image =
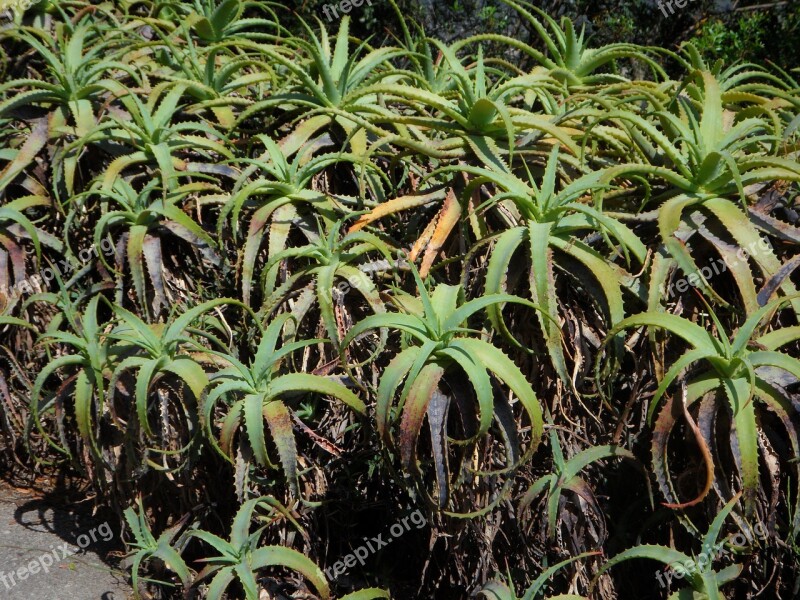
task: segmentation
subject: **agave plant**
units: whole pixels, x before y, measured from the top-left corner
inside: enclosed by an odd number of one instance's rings
[[[398,450],[403,467],[414,476],[421,476],[417,446],[426,416],[430,429],[437,488],[436,501],[424,490],[425,495],[432,504],[444,510],[450,494],[451,478],[448,457],[451,445],[470,447],[487,435],[494,419],[498,420],[506,445],[506,466],[500,473],[514,470],[535,452],[542,434],[542,411],[536,396],[520,370],[499,348],[473,335],[466,327],[469,318],[487,307],[500,302],[516,302],[536,308],[530,302],[505,294],[487,295],[465,303],[461,286],[439,284],[430,294],[414,268],[414,276],[419,294],[419,298],[398,292],[394,296],[400,312],[368,316],[356,324],[347,334],[342,343],[344,348],[358,336],[371,329],[386,328],[404,333],[408,339],[402,350],[391,361],[382,374],[377,392],[376,418],[378,433],[388,448]],[[520,453],[516,426],[513,422],[505,395],[495,391],[490,372],[498,383],[509,387],[519,400],[531,427],[530,440],[526,452]],[[440,381],[456,372],[466,375],[477,400],[477,412],[468,397],[452,399],[440,391]],[[461,413],[465,438],[457,439],[448,434],[448,413],[454,405]],[[396,409],[392,406],[396,397]]]
[[[551,151],[540,186],[528,172],[528,180],[524,181],[511,173],[474,167],[463,168],[474,177],[464,193],[490,183],[496,188],[489,205],[511,204],[519,213],[518,224],[498,234],[486,272],[486,292],[499,293],[510,289],[509,278],[512,258],[523,243],[530,248],[530,269],[528,277],[532,300],[542,308],[539,318],[550,356],[559,375],[566,381],[570,381],[563,352],[558,318],[554,270],[556,265],[569,274],[575,262],[590,274],[600,294],[596,299],[605,310],[612,325],[624,317],[622,290],[637,291],[632,276],[606,259],[604,255],[582,240],[582,235],[600,234],[614,251],[629,259],[631,255],[640,263],[645,261],[646,248],[636,235],[620,221],[605,214],[601,204],[592,204],[586,200],[587,196],[603,188],[602,173],[596,171],[560,186],[558,172],[558,146]],[[495,328],[514,341],[502,317],[502,305],[498,304],[488,308],[488,314]]]
[[[584,480],[579,477],[578,473],[592,463],[606,458],[617,457],[624,457],[636,461],[636,457],[629,451],[614,445],[593,446],[584,450],[567,460],[564,457],[556,430],[551,428],[550,435],[551,446],[553,457],[553,472],[543,476],[534,482],[522,498],[519,505],[521,510],[526,510],[537,497],[544,493],[547,509],[548,536],[552,541],[555,537],[557,524],[563,491],[568,490],[577,495],[591,505],[600,514],[599,508],[591,490]]]
[[[93,235],[95,247],[101,247],[105,235],[110,232],[117,235],[116,269],[108,264],[105,258],[100,258],[111,271],[117,270],[122,275],[126,257],[137,300],[148,315],[147,280],[153,291],[152,312],[157,315],[161,307],[169,306],[163,272],[163,244],[170,236],[182,240],[213,264],[221,262],[215,250],[216,243],[201,226],[182,210],[181,204],[188,196],[208,191],[210,186],[201,182],[185,184],[174,188],[166,193],[166,199],[159,191],[159,180],[152,180],[138,190],[130,183],[121,178],[116,178],[109,190],[94,189],[87,192],[86,197],[97,195],[103,199],[104,211],[95,226]],[[68,223],[72,222],[76,211],[85,206],[83,203],[70,212]],[[117,208],[110,210],[110,203],[115,204]]]
[[[249,224],[241,264],[242,293],[244,302],[249,304],[256,261],[266,235],[268,239],[267,260],[272,261],[285,247],[293,226],[299,227],[303,219],[312,221],[316,217],[330,223],[335,222],[337,214],[335,201],[325,193],[312,188],[313,179],[330,165],[351,162],[359,162],[359,157],[347,154],[326,154],[312,157],[304,150],[298,151],[290,162],[287,150],[263,134],[260,138],[266,148],[265,153],[251,164],[239,177],[233,191],[222,207],[217,227],[220,233],[226,220],[230,219],[234,237],[238,234],[241,211],[246,207],[252,206],[254,211]],[[271,294],[275,288],[279,266],[275,263],[265,270],[264,287],[267,294]],[[257,169],[268,175],[248,182],[248,176]],[[374,164],[365,169],[375,171]],[[312,152],[314,147],[308,147],[308,153]]]
[[[366,55],[360,56],[367,44],[361,44],[351,55],[349,33],[350,16],[345,16],[341,21],[335,40],[331,40],[321,21],[319,37],[301,20],[309,39],[290,38],[287,42],[294,51],[305,53],[309,59],[300,61],[276,49],[260,46],[254,50],[283,67],[296,78],[285,92],[273,94],[243,111],[239,118],[240,122],[259,112],[281,106],[294,107],[301,115],[296,119],[297,125],[283,143],[289,155],[320,132],[332,128],[334,134],[349,142],[354,154],[363,156],[366,152],[367,130],[383,135],[389,133],[371,124],[370,114],[392,114],[378,105],[376,92],[363,92],[370,84],[383,81],[391,84],[400,78],[389,66],[391,59],[403,55],[404,50],[387,47],[369,50]]]
[[[443,54],[437,50],[437,57],[434,58],[433,44],[421,25],[414,21],[408,22],[406,18],[395,2],[391,2],[396,13],[404,36],[403,40],[410,66],[408,72],[408,78],[428,91],[443,96],[454,91],[457,83],[449,66],[449,62],[445,60]],[[409,25],[415,29],[413,35]]]
[[[185,388],[184,393],[166,394],[166,400],[171,398],[178,403],[177,416],[179,426],[172,426],[185,435],[184,446],[178,449],[163,450],[150,446],[147,453],[162,454],[163,461],[161,465],[145,457],[148,466],[161,469],[176,469],[167,465],[167,459],[188,452],[200,431],[198,403],[209,381],[205,370],[188,352],[188,348],[197,346],[197,341],[191,336],[193,323],[210,310],[231,301],[227,299],[216,299],[194,306],[167,324],[147,324],[132,313],[114,304],[113,312],[121,322],[107,334],[107,339],[116,343],[108,350],[115,358],[115,365],[108,388],[110,406],[114,406],[114,396],[117,385],[128,374],[136,373],[133,398],[137,424],[148,441],[156,438],[152,422],[159,422],[160,444],[167,444],[175,435],[170,433],[169,412],[165,399],[155,403],[154,398],[164,379],[168,377],[176,381]],[[201,334],[204,338],[214,340],[213,336]],[[126,430],[134,430],[128,422]]]
[[[282,328],[292,316],[284,314],[275,318],[265,330],[252,361],[248,366],[228,354],[213,352],[223,361],[230,365],[212,375],[203,395],[202,412],[209,436],[220,453],[233,461],[236,433],[241,429],[240,437],[248,444],[257,463],[267,467],[275,467],[275,462],[269,457],[264,421],[268,425],[271,438],[278,452],[279,460],[291,490],[297,495],[297,451],[292,425],[297,399],[314,393],[335,398],[362,415],[366,409],[362,400],[338,381],[318,375],[298,372],[281,373],[284,363],[296,350],[323,341],[315,339],[294,342],[278,348]],[[213,429],[215,407],[223,402],[225,415],[220,430],[220,445],[215,440]]]
[[[705,488],[693,501],[681,502],[675,498],[667,466],[667,441],[676,421],[669,405],[659,418],[653,441],[653,459],[660,486],[673,508],[680,508],[700,503],[710,490],[714,481],[714,465],[708,443],[689,415],[688,409],[699,401],[702,412],[715,411],[716,398],[724,398],[732,419],[735,442],[730,445],[740,474],[746,510],[750,515],[755,508],[756,494],[759,488],[759,429],[756,411],[757,401],[779,416],[786,427],[795,452],[799,450],[797,435],[791,420],[795,410],[772,378],[770,368],[785,371],[800,378],[800,360],[780,352],[780,348],[800,338],[798,327],[787,327],[764,333],[764,328],[779,307],[794,297],[775,299],[751,315],[731,337],[710,308],[708,312],[717,334],[697,324],[676,315],[660,312],[649,312],[631,316],[617,324],[609,333],[609,339],[624,329],[643,326],[662,329],[686,341],[691,346],[667,371],[650,403],[647,417],[651,420],[660,400],[674,381],[697,362],[704,362],[708,367],[691,376],[687,383],[683,403],[683,409],[703,453],[708,474]],[[727,484],[717,482],[725,489]]]
[[[604,175],[607,180],[638,175],[662,178],[668,185],[667,198],[658,209],[658,223],[663,243],[671,257],[687,276],[697,277],[703,291],[720,303],[727,304],[708,282],[708,278],[697,266],[683,235],[678,235],[679,226],[687,221],[683,215],[690,209],[700,209],[718,219],[726,232],[740,248],[757,248],[752,257],[766,278],[773,276],[781,266],[771,249],[758,245],[758,232],[742,211],[729,197],[739,194],[744,201],[744,190],[750,185],[777,180],[800,181],[800,169],[795,161],[775,156],[773,149],[781,136],[766,119],[753,116],[734,117],[724,109],[720,85],[712,73],[700,71],[691,78],[701,82],[694,86],[696,98],[675,101],[679,114],[664,110],[654,114],[662,128],[643,116],[627,111],[610,112],[607,116],[629,125],[632,138],[645,163],[627,164],[609,168]],[[736,273],[737,283],[747,310],[753,310],[757,306],[752,275],[748,271]],[[655,290],[662,289],[668,269],[659,269],[650,286]],[[735,251],[716,243],[716,248],[729,263]],[[782,288],[787,295],[796,291],[790,281],[785,281]],[[688,221],[686,227],[692,230],[697,228]]]
[[[563,568],[576,561],[597,554],[593,552],[587,552],[561,561],[543,571],[534,581],[521,597],[518,599],[512,586],[510,574],[507,583],[497,580],[492,580],[482,587],[477,596],[486,600],[537,600],[537,598],[543,598],[542,593],[546,589],[549,580]],[[585,596],[580,596],[573,594],[559,594],[554,596],[549,596],[546,600],[586,600]]]
[[[177,574],[185,590],[195,589],[209,581],[206,593],[208,598],[220,599],[233,580],[237,578],[244,588],[247,600],[259,599],[258,573],[266,568],[279,566],[293,569],[304,575],[314,586],[321,598],[330,598],[329,589],[323,573],[312,561],[299,552],[287,547],[258,545],[266,528],[278,518],[286,520],[303,533],[302,529],[286,507],[272,497],[258,497],[247,500],[239,509],[232,524],[230,540],[225,540],[192,524],[189,528],[185,518],[166,530],[156,539],[152,534],[140,499],[137,500],[138,510],[131,508],[125,510],[125,519],[134,538],[130,553],[132,560],[132,581],[135,598],[140,599],[139,576],[141,565],[153,559],[160,559],[172,571]],[[195,577],[181,555],[192,538],[203,541],[217,551],[219,555],[200,559],[208,565]],[[385,591],[373,588],[359,591],[345,596],[340,600],[372,600],[389,597]],[[254,531],[250,531],[254,519],[264,524]]]
[[[703,538],[700,554],[695,558],[673,548],[657,545],[639,545],[624,551],[614,557],[604,564],[595,576],[594,583],[606,571],[617,564],[631,559],[642,558],[655,560],[673,569],[681,568],[689,584],[670,596],[677,598],[702,598],[710,600],[722,600],[726,596],[720,591],[720,587],[736,579],[742,573],[743,565],[733,564],[716,572],[713,567],[714,559],[720,546],[717,541],[724,523],[738,500],[738,495],[725,505],[719,512]],[[698,559],[705,556],[703,562]]]

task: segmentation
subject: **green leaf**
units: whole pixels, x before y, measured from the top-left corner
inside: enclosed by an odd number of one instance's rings
[[[530,445],[524,456],[525,460],[534,453],[541,439],[543,432],[543,418],[541,406],[533,390],[517,366],[499,349],[481,340],[461,338],[456,341],[464,350],[477,358],[483,366],[493,372],[501,382],[511,388],[524,407],[531,422],[531,436]]]
[[[269,401],[263,405],[263,414],[267,422],[276,445],[282,466],[291,490],[293,494],[298,495],[297,452],[293,430],[291,414],[285,405],[279,401]]]
[[[297,571],[306,577],[313,585],[322,600],[328,600],[330,596],[330,589],[323,573],[311,560],[295,550],[288,548],[274,546],[260,547],[252,552],[251,565],[253,569],[258,570],[270,566],[283,566]]]
[[[340,598],[340,600],[362,600],[391,599],[388,591],[376,588],[370,588],[368,589],[360,590],[346,595]]]
[[[746,512],[750,515],[755,508],[756,496],[760,485],[758,464],[759,454],[758,434],[752,385],[747,379],[723,379],[722,383],[731,406],[734,419],[733,433],[736,437],[738,454],[741,462],[741,473]]]
[[[413,381],[403,408],[402,419],[400,425],[400,437],[399,442],[402,462],[406,468],[416,469],[416,463],[412,462],[416,455],[416,448],[418,436],[432,396],[435,392],[444,373],[444,369],[436,364],[426,364]]]
[[[243,414],[249,442],[257,462],[264,466],[271,464],[268,457],[267,452],[264,433],[263,418],[264,420],[263,411],[265,410],[264,397],[260,394],[248,394],[243,401]]]
[[[307,391],[331,396],[345,403],[358,413],[363,414],[367,411],[362,400],[341,384],[322,377],[304,373],[290,373],[275,379],[270,385],[270,395],[277,396],[290,391]]]

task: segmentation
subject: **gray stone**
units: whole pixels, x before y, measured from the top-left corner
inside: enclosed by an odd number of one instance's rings
[[[69,506],[51,507],[41,500],[20,494],[0,484],[0,598],[4,600],[124,600],[132,598],[132,591],[126,583],[126,574],[104,562],[108,553],[121,547],[117,522],[92,517]]]

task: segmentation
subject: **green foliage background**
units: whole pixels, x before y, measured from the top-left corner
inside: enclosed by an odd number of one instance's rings
[[[568,16],[578,23],[585,23],[595,45],[617,42],[629,42],[675,49],[683,42],[692,39],[709,59],[722,59],[727,63],[735,61],[772,62],[786,70],[800,67],[800,2],[763,2],[759,0],[690,0],[687,6],[666,18],[655,0],[547,0],[533,3],[554,16]],[[488,31],[513,35],[529,43],[534,41],[522,22],[499,0],[401,0],[401,7],[425,26],[427,34],[446,40],[455,39],[465,32]],[[374,0],[371,4],[350,11],[357,35],[381,37],[396,32],[395,18],[387,1]],[[325,21],[322,10],[325,4],[335,4],[330,0],[305,0],[296,12],[306,17],[317,15]]]
[[[0,477],[80,473],[82,485],[123,519],[133,586],[154,600],[187,597],[207,584],[205,599],[262,597],[259,586],[301,586],[300,575],[322,598],[533,598],[550,583],[602,599],[654,597],[654,561],[685,564],[716,545],[735,524],[767,523],[772,543],[737,550],[676,586],[690,585],[670,598],[746,598],[756,588],[795,597],[800,586],[800,78],[777,72],[796,69],[797,9],[786,4],[758,8],[693,2],[690,9],[666,19],[653,2],[551,2],[542,4],[554,16],[571,16],[594,39],[590,48],[568,18],[524,21],[493,2],[409,0],[390,17],[393,0],[375,0],[326,25],[321,2],[272,6],[261,1],[45,0],[13,22],[0,18]],[[426,526],[397,540],[346,579],[323,576],[364,541],[424,506]],[[719,255],[731,271],[710,283],[701,262]],[[402,14],[422,22],[431,39],[402,28]],[[64,275],[49,287],[43,266],[60,264]],[[774,63],[775,69],[729,65],[739,59]],[[707,64],[690,43],[729,69]]]

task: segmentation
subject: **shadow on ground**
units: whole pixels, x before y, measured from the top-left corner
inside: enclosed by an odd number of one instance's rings
[[[0,479],[0,598],[8,600],[125,600],[132,597],[131,589],[126,583],[126,573],[118,566],[123,549],[118,520],[110,513],[99,512],[91,515],[91,502],[80,502],[63,486],[42,485],[55,491],[43,492],[35,486],[23,489],[13,487]]]

